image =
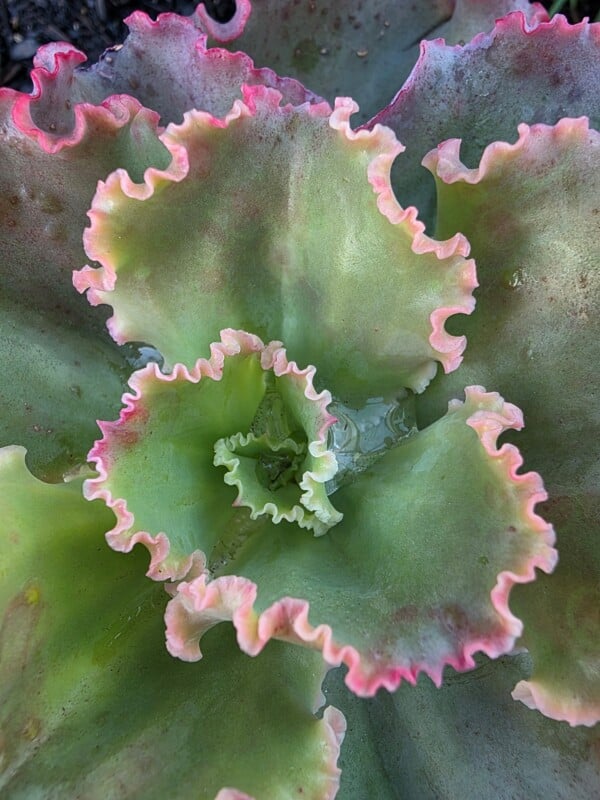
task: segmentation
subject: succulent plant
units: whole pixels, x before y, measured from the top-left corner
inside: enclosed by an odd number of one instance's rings
[[[226,800],[594,797],[600,786],[600,563],[599,353],[600,24],[570,23],[522,0],[282,2],[238,0],[230,19],[217,21],[201,3],[192,17],[131,15],[129,37],[90,67],[70,44],[47,44],[36,54],[32,95],[0,89],[0,267],[2,278],[2,350],[7,371],[1,388],[0,788],[6,798],[189,798]]]

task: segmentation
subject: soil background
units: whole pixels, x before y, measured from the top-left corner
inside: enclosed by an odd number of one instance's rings
[[[28,76],[32,66],[33,55],[40,45],[53,41],[67,41],[86,53],[90,62],[94,62],[107,47],[122,42],[128,32],[122,20],[135,10],[143,10],[154,18],[160,13],[169,11],[187,15],[192,13],[197,3],[192,0],[110,0],[0,0],[0,86],[7,86],[27,92],[31,91],[31,83]],[[575,23],[584,17],[596,18],[600,10],[600,0],[548,0],[542,4],[554,10],[558,8]],[[235,0],[206,0],[205,4],[210,14],[224,22],[231,17],[235,8]]]

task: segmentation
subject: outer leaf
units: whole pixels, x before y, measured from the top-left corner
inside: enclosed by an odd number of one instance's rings
[[[477,387],[469,388],[465,404],[454,402],[444,418],[387,453],[352,484],[336,492],[336,505],[344,511],[344,520],[318,541],[269,525],[251,535],[223,571],[230,574],[212,580],[208,572],[180,585],[167,610],[167,645],[173,654],[190,661],[201,657],[197,640],[218,621],[232,618],[243,650],[256,654],[272,636],[320,648],[328,664],[348,664],[347,685],[358,694],[371,695],[381,686],[394,690],[403,678],[413,683],[423,670],[439,685],[444,665],[451,664],[462,670],[473,667],[473,654],[481,650],[494,657],[510,650],[523,627],[507,608],[511,585],[531,581],[536,566],[550,572],[555,562],[552,528],[532,511],[536,503],[546,498],[537,474],[517,475],[521,460],[512,444],[496,451],[494,442],[504,429],[522,426],[519,410]]]
[[[399,162],[394,188],[402,205],[416,204],[424,220],[432,221],[435,216],[435,188],[427,173],[419,164],[429,150],[448,138],[460,138],[464,141],[462,157],[470,167],[477,163],[487,145],[499,140],[514,142],[519,122],[555,124],[562,118],[588,114],[595,128],[600,127],[600,98],[597,88],[600,82],[600,24],[569,25],[561,15],[530,30],[524,15],[516,12],[497,22],[491,33],[479,36],[465,46],[450,47],[440,41],[422,42],[419,60],[409,79],[391,103],[368,123],[368,128],[379,122],[390,126],[407,149]]]
[[[516,685],[513,692],[514,698],[554,719],[567,721],[572,725],[597,726],[600,721],[600,693],[598,676],[600,672],[600,551],[598,536],[600,521],[600,497],[598,493],[584,494],[574,490],[569,494],[555,497],[553,502],[547,504],[547,512],[555,522],[560,534],[560,563],[552,581],[542,578],[539,585],[527,591],[516,591],[514,606],[526,625],[521,643],[528,648],[534,660],[533,672]]]
[[[145,106],[159,113],[163,126],[173,121],[181,122],[185,112],[191,109],[205,110],[217,116],[223,116],[229,111],[234,100],[241,97],[241,86],[259,84],[273,87],[282,92],[286,102],[297,104],[322,101],[291,78],[280,78],[268,69],[255,69],[250,58],[242,53],[232,54],[222,49],[207,49],[205,35],[200,32],[191,18],[170,14],[160,14],[155,22],[142,12],[135,12],[126,21],[130,31],[124,44],[107,50],[97,63],[84,70],[79,64],[86,56],[75,51],[68,64],[68,80],[63,81],[58,92],[47,93],[36,104],[36,120],[47,129],[50,125],[68,131],[75,123],[74,106],[79,103],[99,104],[111,95],[126,94],[134,97]],[[49,64],[66,48],[62,43],[44,46],[37,57],[38,65]],[[44,73],[39,71],[33,73],[35,83],[44,82]]]
[[[329,701],[341,705],[348,720],[348,729],[341,755],[342,773],[339,800],[399,800],[438,800],[448,798],[511,800],[523,798],[567,800],[596,797],[600,779],[600,767],[598,730],[571,729],[566,725],[529,712],[522,704],[511,701],[510,688],[518,681],[529,676],[530,665],[526,655],[504,657],[492,662],[480,656],[473,672],[460,675],[449,669],[440,691],[424,679],[416,687],[401,686],[393,696],[383,692],[368,700],[349,699],[339,670],[331,671],[323,687]],[[361,760],[365,751],[369,756],[368,766]]]
[[[320,722],[312,716],[322,675],[314,654],[275,644],[257,661],[240,654],[227,629],[214,630],[205,664],[189,667],[168,657],[163,650],[160,615],[162,592],[141,576],[139,558],[118,556],[103,546],[101,535],[112,515],[102,504],[86,502],[81,496],[80,481],[66,485],[46,485],[35,480],[25,469],[23,448],[5,448],[0,454],[1,508],[6,534],[0,542],[0,609],[3,615],[0,631],[0,716],[3,756],[0,790],[5,797],[50,800],[69,797],[103,800],[130,797],[234,800],[241,798],[334,798],[339,775],[335,763],[344,725],[340,713],[329,707]]]
[[[69,134],[39,129],[35,121],[38,98],[4,89],[0,90],[0,283],[2,298],[0,348],[4,361],[12,366],[0,390],[1,445],[20,440],[29,447],[32,466],[46,477],[56,477],[74,464],[82,462],[94,436],[95,417],[114,413],[115,401],[122,389],[127,361],[103,331],[106,315],[85,305],[72,289],[71,272],[85,260],[80,236],[98,179],[120,165],[128,167],[134,179],[140,179],[149,164],[165,164],[166,151],[156,137],[156,115],[144,110],[131,98],[113,98],[100,107],[80,106],[73,111],[77,122]],[[39,69],[35,74],[38,85],[43,74],[44,91],[55,100],[79,56],[71,49],[54,57],[52,71]],[[144,141],[143,150],[138,152],[136,143]]]
[[[458,38],[466,39],[492,26],[495,18],[522,7],[535,19],[546,15],[537,3],[530,7],[522,0],[486,0],[477,4],[457,2],[450,0],[422,0],[416,3],[405,0],[339,0],[334,4],[320,0],[238,0],[235,17],[226,24],[216,23],[206,12],[202,3],[196,13],[201,25],[215,40],[249,53],[257,62],[273,68],[281,75],[293,76],[331,101],[338,95],[350,95],[358,101],[365,119],[387,104],[407,77],[418,57],[418,45],[421,39],[444,34],[456,5],[456,19],[451,19],[452,33]]]
[[[381,727],[372,726],[370,721],[371,699],[360,698],[349,692],[343,681],[343,668],[330,670],[325,679],[323,691],[327,698],[335,698],[335,702],[344,709],[344,713],[347,723],[347,729],[338,764],[342,770],[338,800],[363,800],[367,798],[375,798],[379,800],[405,800],[407,792],[403,775],[390,770],[380,757],[380,744],[383,737],[388,741],[394,720],[386,719]],[[398,750],[402,743],[400,739],[389,744]]]
[[[426,159],[430,168],[438,173],[440,231],[446,236],[456,229],[466,232],[473,244],[482,282],[476,316],[466,326],[471,344],[461,375],[469,380],[492,380],[527,410],[528,428],[521,441],[530,462],[544,474],[554,503],[548,507],[549,516],[556,519],[563,556],[554,589],[545,583],[520,595],[519,609],[531,627],[526,640],[534,653],[537,705],[560,719],[589,722],[600,717],[600,628],[599,609],[600,565],[598,533],[600,529],[600,459],[598,454],[600,385],[597,368],[600,327],[600,282],[597,266],[600,261],[600,216],[598,206],[600,191],[600,136],[581,119],[562,121],[555,126],[520,126],[517,144],[494,144],[485,151],[479,169],[469,170],[458,161],[459,142],[445,142]],[[422,421],[434,418],[457,387],[451,379],[435,383],[419,408]]]
[[[97,436],[96,415],[114,413],[119,409],[117,399],[126,380],[127,362],[107,336],[93,333],[77,315],[66,317],[56,312],[27,308],[5,297],[0,300],[0,352],[4,358],[6,375],[0,388],[0,443],[22,441],[31,446],[30,466],[47,480],[59,480],[65,471],[85,462],[86,450]]]
[[[169,171],[148,171],[144,186],[134,186],[123,171],[116,171],[99,189],[91,213],[92,224],[85,237],[88,254],[102,263],[101,270],[84,269],[74,277],[77,288],[87,293],[92,303],[110,303],[116,311],[109,328],[118,341],[140,340],[152,342],[170,364],[181,362],[190,367],[226,325],[284,341],[291,357],[300,363],[316,364],[320,381],[340,399],[363,400],[374,392],[391,395],[405,385],[421,392],[436,371],[435,358],[449,371],[458,365],[465,341],[448,337],[443,327],[448,315],[471,312],[474,264],[464,258],[469,248],[461,235],[442,243],[424,236],[414,209],[400,209],[389,186],[389,167],[401,148],[389,131],[380,127],[370,132],[353,133],[347,120],[356,108],[350,100],[340,100],[333,115],[326,106],[281,107],[277,91],[249,86],[223,122],[205,113],[189,112],[181,126],[171,125],[161,139],[174,156]]]
[[[447,45],[464,44],[481,33],[487,33],[492,30],[497,19],[503,18],[514,12],[521,12],[527,27],[534,27],[542,22],[547,22],[549,18],[548,13],[541,3],[533,2],[526,0],[456,0],[450,20],[435,30],[435,38],[442,38]]]

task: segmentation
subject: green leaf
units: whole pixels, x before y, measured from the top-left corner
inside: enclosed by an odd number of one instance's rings
[[[435,372],[437,359],[447,371],[457,367],[465,341],[447,336],[444,325],[448,315],[471,312],[474,265],[463,257],[468,247],[461,236],[441,243],[424,236],[414,210],[399,208],[389,186],[389,168],[400,147],[390,132],[381,127],[371,132],[352,132],[348,120],[355,107],[350,101],[341,101],[332,115],[327,106],[281,106],[279,92],[257,86],[244,89],[245,103],[237,102],[224,121],[199,112],[189,112],[181,126],[170,125],[161,139],[174,156],[169,171],[147,171],[144,186],[132,186],[123,173],[114,173],[98,190],[90,216],[93,224],[86,234],[87,253],[104,265],[98,270],[86,268],[76,276],[76,286],[94,303],[110,303],[116,312],[108,325],[117,341],[146,341],[157,347],[170,365],[180,362],[190,367],[226,327],[251,331],[266,340],[282,340],[294,361],[316,366],[320,388],[327,387],[337,399],[360,402],[373,394],[390,395],[407,386],[421,392]]]
[[[200,657],[198,641],[217,621],[232,618],[242,650],[255,654],[272,636],[320,649],[329,665],[348,664],[347,685],[356,693],[369,697],[381,686],[394,690],[403,679],[413,683],[423,670],[439,685],[446,663],[463,670],[473,667],[473,653],[483,651],[494,657],[511,650],[523,626],[509,610],[508,599],[513,583],[533,581],[535,566],[550,572],[555,562],[552,528],[532,511],[536,503],[546,497],[537,474],[517,474],[521,461],[515,446],[494,447],[501,431],[522,425],[518,410],[495,395],[470,386],[465,403],[454,402],[444,418],[390,450],[351,483],[333,495],[345,518],[320,539],[309,538],[285,523],[275,526],[267,523],[247,536],[217,577],[207,571],[180,583],[166,613],[168,647],[172,653],[190,661]]]
[[[256,798],[334,798],[338,779],[335,763],[344,719],[330,707],[319,721],[312,714],[319,701],[322,672],[318,657],[305,650],[275,643],[257,660],[241,654],[225,625],[211,633],[202,665],[186,665],[166,655],[160,614],[165,599],[160,587],[144,578],[138,552],[126,558],[109,550],[101,537],[113,514],[100,503],[83,500],[80,481],[59,485],[42,484],[26,471],[23,448],[12,447],[0,451],[0,506],[5,534],[0,542],[0,711],[2,762],[0,789],[5,797],[50,799],[80,796],[95,800],[131,797],[212,800],[223,787],[234,787]],[[219,800],[231,800],[239,794],[222,793]]]
[[[85,304],[72,287],[72,271],[86,262],[81,236],[98,179],[121,165],[139,180],[147,165],[164,164],[166,151],[157,138],[156,117],[130,98],[113,98],[102,107],[86,106],[77,110],[77,124],[73,132],[61,134],[58,120],[53,133],[39,128],[32,119],[38,101],[29,96],[3,89],[0,98],[0,286],[2,294],[0,324],[0,349],[6,372],[0,392],[0,446],[20,442],[28,446],[30,467],[45,478],[56,479],[72,466],[82,463],[97,433],[95,418],[114,414],[128,368],[126,354],[112,342],[104,330],[106,314]],[[69,71],[68,65],[47,76],[45,90],[56,100]]]
[[[597,198],[600,194],[600,135],[583,118],[562,120],[554,126],[520,126],[517,144],[496,143],[486,150],[478,169],[468,169],[459,161],[459,143],[454,140],[444,143],[426,159],[429,167],[436,173],[439,196],[438,228],[445,235],[460,229],[471,240],[481,285],[476,313],[460,326],[470,343],[461,372],[461,380],[488,381],[510,395],[525,412],[527,427],[519,441],[529,464],[543,473],[551,499],[546,513],[556,524],[561,558],[555,582],[545,581],[529,591],[519,592],[520,604],[528,623],[526,641],[532,643],[537,675],[545,686],[546,699],[539,704],[554,716],[572,721],[600,719],[600,619],[597,614],[600,567],[598,531],[600,527],[600,458],[597,444],[600,438],[598,357],[600,334],[600,217]],[[426,396],[418,399],[418,413],[422,423],[436,417],[459,386],[450,375],[433,383]],[[585,621],[572,612],[573,605],[585,610]]]
[[[557,720],[566,720],[572,725],[597,725],[600,721],[600,568],[600,550],[597,533],[600,525],[600,497],[598,493],[585,494],[573,491],[568,495],[554,497],[546,506],[545,512],[555,522],[559,535],[560,557],[558,567],[552,577],[542,576],[535,586],[516,588],[514,598],[514,608],[525,624],[521,645],[527,647],[533,659],[533,671],[514,688],[513,697]]]
[[[348,720],[348,728],[340,760],[342,775],[338,800],[436,800],[459,797],[510,800],[527,797],[565,800],[595,796],[600,778],[600,764],[598,760],[598,729],[576,729],[533,713],[511,699],[510,690],[515,683],[529,677],[531,665],[526,654],[494,660],[479,656],[474,671],[461,675],[449,669],[439,690],[423,677],[416,686],[401,686],[394,695],[381,691],[373,699],[361,700],[348,697],[341,669],[329,672],[323,688],[328,699],[342,708]]]
[[[161,374],[155,364],[133,374],[129,382],[134,393],[124,395],[125,407],[117,421],[99,424],[104,435],[88,455],[100,474],[86,482],[85,493],[89,499],[102,498],[115,512],[118,522],[106,537],[114,549],[127,552],[139,541],[147,547],[152,557],[148,574],[156,579],[180,579],[186,576],[198,558],[221,561],[223,544],[243,541],[256,526],[251,521],[267,513],[277,523],[284,519],[322,535],[342,518],[325,495],[325,484],[337,471],[336,459],[327,448],[327,431],[335,420],[327,411],[330,393],[316,394],[312,384],[314,368],[299,370],[277,341],[265,346],[260,339],[242,331],[222,330],[220,342],[211,345],[211,360],[200,359],[191,371],[179,366],[169,375]],[[281,457],[289,460],[282,471]]]

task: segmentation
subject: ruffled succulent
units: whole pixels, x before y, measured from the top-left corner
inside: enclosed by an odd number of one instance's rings
[[[217,22],[201,4],[192,17],[131,15],[128,41],[85,70],[82,54],[65,44],[46,45],[37,56],[32,96],[0,89],[0,252],[3,345],[10,376],[2,387],[0,589],[0,790],[10,797],[172,797],[217,800],[431,796],[507,797],[533,794],[593,796],[598,784],[597,734],[600,717],[600,605],[598,408],[598,190],[600,25],[569,23],[521,0],[403,3],[238,3],[229,22]],[[463,763],[469,749],[486,762],[483,771]]]

